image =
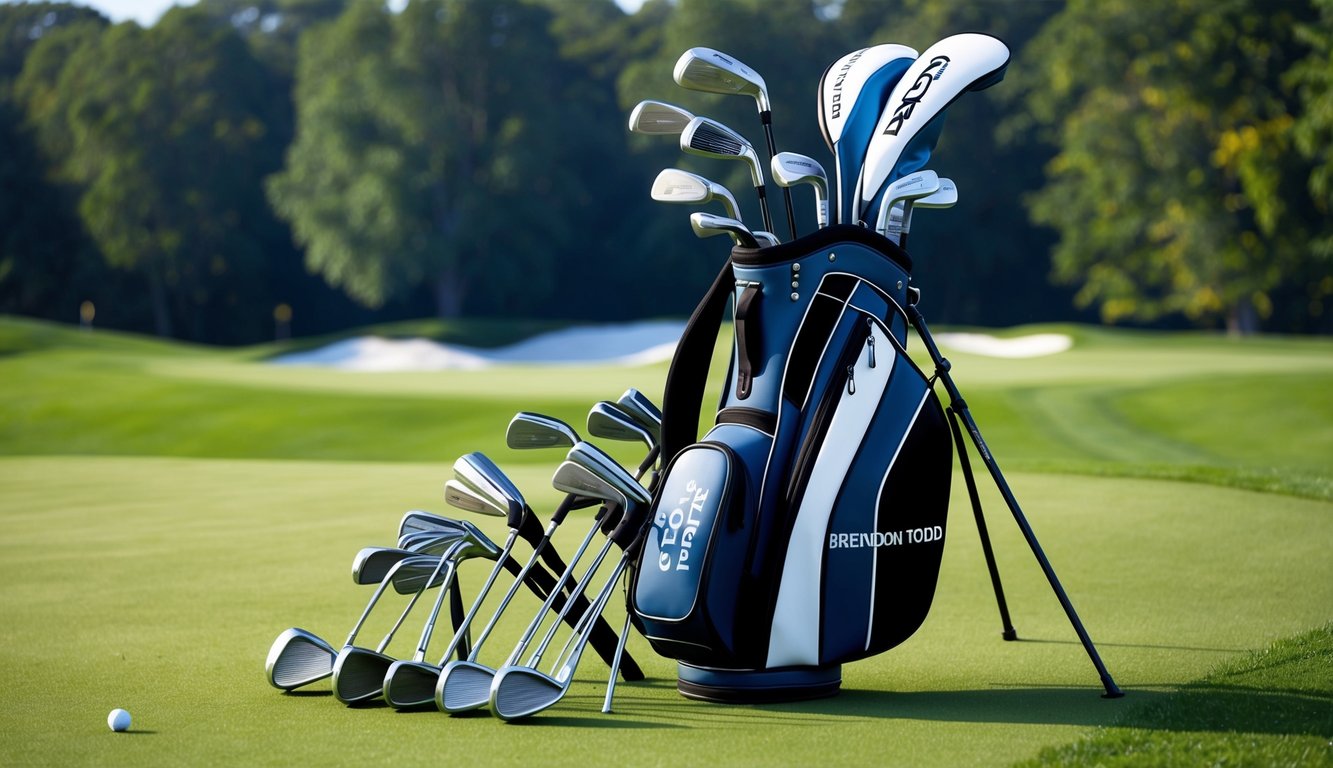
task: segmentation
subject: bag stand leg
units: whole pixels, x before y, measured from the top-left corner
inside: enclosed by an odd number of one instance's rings
[[[950,399],[949,409],[965,426],[979,455],[986,466],[1081,642],[1098,673],[1105,690],[1104,698],[1118,698],[1124,695],[1114,682],[1047,558],[1010,488],[988,448],[965,402],[949,374],[950,364],[941,354],[930,333],[920,312],[913,301],[906,308],[908,317],[927,349],[936,367],[936,378],[943,383]],[[997,588],[1002,614],[1007,614],[992,556],[988,560],[993,581]],[[979,502],[973,494],[974,509],[980,524],[981,519]],[[985,549],[989,552],[988,538],[983,523],[981,529]],[[976,490],[968,472],[970,494]],[[1006,631],[1012,631],[1005,616]],[[963,454],[963,446],[959,440],[959,453]]]
[[[1014,641],[1019,638],[1012,624],[982,509],[974,477],[959,425],[959,417],[951,405],[947,410],[953,436],[978,529],[981,543],[1003,626],[1002,637],[1005,641]]]

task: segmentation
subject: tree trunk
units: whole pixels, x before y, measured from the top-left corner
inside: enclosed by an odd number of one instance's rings
[[[151,307],[154,321],[155,332],[159,337],[168,338],[173,336],[174,330],[165,289],[161,275],[156,267],[150,264],[147,270],[147,277],[149,285]]]
[[[1228,313],[1227,322],[1227,331],[1229,336],[1246,336],[1255,334],[1259,331],[1258,315],[1253,303],[1247,299],[1239,299]]]
[[[441,270],[435,278],[434,292],[436,307],[436,314],[438,318],[455,318],[461,316],[465,287],[462,280],[457,277],[458,269],[452,265]]]

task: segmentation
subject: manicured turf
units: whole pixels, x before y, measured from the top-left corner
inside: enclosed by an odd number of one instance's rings
[[[929,620],[910,641],[884,655],[844,667],[844,692],[834,699],[761,708],[687,702],[674,691],[673,667],[636,638],[630,646],[651,680],[620,687],[615,716],[599,714],[605,669],[589,654],[566,702],[524,724],[339,705],[322,684],[301,695],[282,695],[263,682],[263,655],[282,628],[302,625],[339,645],[370,591],[349,584],[347,565],[360,545],[391,542],[399,515],[412,507],[446,513],[439,490],[454,456],[480,448],[505,467],[541,510],[556,500],[547,479],[558,454],[505,450],[502,425],[521,407],[580,421],[589,404],[636,384],[657,398],[664,367],[518,370],[381,376],[275,369],[256,362],[257,350],[217,351],[0,320],[0,577],[1,679],[10,701],[0,713],[0,762],[7,764],[372,764],[462,760],[469,764],[679,764],[687,756],[713,764],[1002,765],[1039,757],[1046,764],[1329,764],[1329,632],[1280,642],[1263,658],[1249,653],[1325,625],[1333,612],[1333,522],[1328,462],[1333,442],[1333,345],[1325,341],[1121,333],[1075,328],[1076,349],[1057,357],[1013,362],[953,354],[954,375],[1126,698],[1108,701],[1040,572],[990,486],[981,487],[1020,643],[1003,642],[971,515],[957,477],[942,579]],[[492,662],[507,652],[534,602],[525,596],[488,646]],[[111,734],[104,718],[116,706],[134,713],[132,734]],[[588,518],[576,515],[561,533],[560,549],[571,551]],[[373,644],[391,620],[387,609],[366,627],[362,639]],[[410,622],[391,648],[409,653],[419,627]],[[486,568],[474,563],[463,571],[471,595]],[[505,533],[499,520],[477,520],[497,541]]]

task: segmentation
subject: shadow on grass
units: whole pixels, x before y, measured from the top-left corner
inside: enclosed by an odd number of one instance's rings
[[[1103,642],[1096,642],[1097,647],[1131,648],[1136,649],[1199,652],[1226,654],[1236,654],[1243,653],[1249,649],[1182,645],[1127,643]],[[1080,646],[1080,642],[1076,640],[1063,640],[1021,637],[1009,642],[1037,644],[1050,644]]]
[[[949,722],[1048,724],[1088,726],[1111,724],[1124,713],[1124,700],[1107,701],[1100,697],[1101,689],[1081,686],[950,691],[894,692],[844,689],[834,697],[798,702],[759,705],[666,701],[658,697],[642,698],[630,694],[617,697],[617,713],[668,719],[682,727],[787,727],[820,726],[841,720],[893,719]],[[1139,702],[1166,694],[1135,691],[1131,700]]]
[[[1106,700],[1101,698],[1102,689],[1089,687],[1046,687],[976,690],[907,692],[846,690],[833,699],[778,705],[785,711],[841,716],[957,722],[1074,725],[1084,726],[1105,725],[1112,722],[1124,711],[1123,700]],[[1156,692],[1133,691],[1127,697],[1131,702],[1164,695]]]
[[[777,727],[816,726],[843,719],[919,720],[936,722],[1092,726],[1114,726],[1170,731],[1229,732],[1325,736],[1333,733],[1333,697],[1307,692],[1196,684],[1175,693],[1134,689],[1122,700],[1102,700],[1098,687],[1047,687],[949,691],[897,692],[846,690],[828,699],[768,705],[735,705],[696,703],[687,707],[659,701],[629,701],[618,711],[668,717],[683,727],[714,727],[728,724],[769,725]],[[568,725],[602,725],[604,720],[590,719],[582,722],[562,721]]]
[[[1280,735],[1306,735],[1327,738],[1333,735],[1333,696],[1308,691],[1261,689],[1198,682],[1170,695],[1165,701],[1132,710],[1116,725],[1141,729],[1205,732],[1241,732]]]

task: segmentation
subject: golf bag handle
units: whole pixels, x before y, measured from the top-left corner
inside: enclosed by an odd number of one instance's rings
[[[667,377],[662,403],[664,413],[673,414],[662,422],[661,461],[664,467],[683,449],[697,440],[699,419],[703,395],[711,361],[713,348],[734,283],[734,273],[730,258],[720,271],[712,285],[693,313],[683,332]]]

